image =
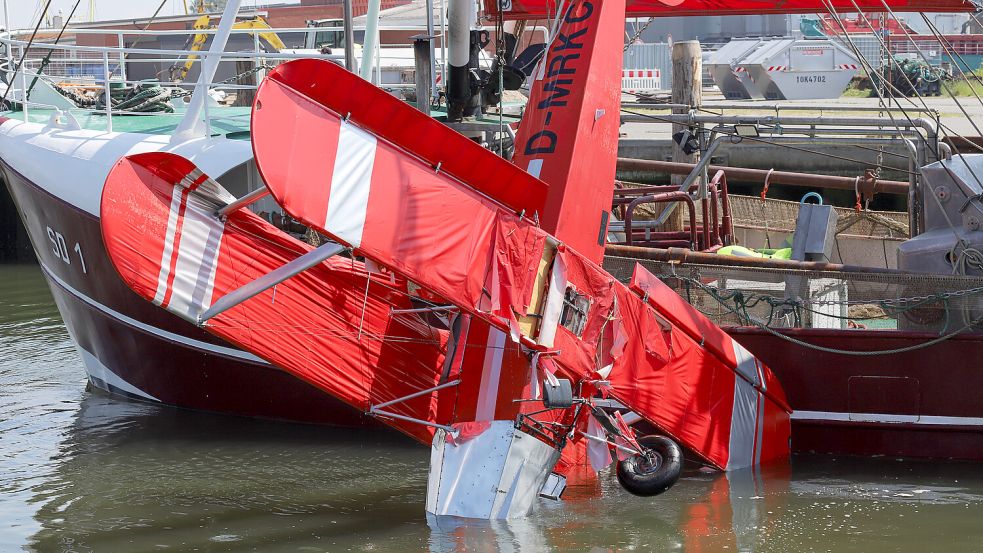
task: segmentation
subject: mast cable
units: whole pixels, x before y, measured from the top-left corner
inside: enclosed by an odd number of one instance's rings
[[[949,86],[943,81],[939,83],[946,91],[963,114],[973,127],[978,135],[982,134],[976,123],[970,116],[963,105],[957,98]],[[966,160],[962,152],[954,148],[956,154],[972,176],[979,188],[983,190],[983,182],[977,173],[973,168]],[[900,25],[906,37],[915,49],[918,54],[927,65],[931,66],[927,57],[908,32],[904,25]],[[884,0],[880,0],[882,4],[891,16],[898,20],[896,16]],[[983,215],[983,207],[974,203],[975,208]],[[967,142],[969,142],[963,137],[956,132],[956,136]],[[979,195],[974,197],[979,200]]]
[[[142,32],[146,32],[155,20],[168,0],[162,0],[160,4],[142,30]],[[110,73],[107,77],[107,81],[112,77],[113,77],[117,69],[121,69],[122,64],[125,63],[126,55],[124,52],[123,58],[117,66],[111,69]],[[142,34],[137,36],[130,48],[135,48],[142,40],[145,35]]]
[[[48,50],[48,52],[42,60],[40,65],[33,78],[24,95],[25,102],[29,101],[30,94],[47,66],[54,52],[54,48]],[[53,43],[54,45],[58,44],[82,0],[77,0],[69,15],[65,20],[58,34]]]
[[[20,58],[14,70],[14,72],[10,82],[12,83],[18,73],[22,68],[24,62],[36,37],[43,20],[43,15],[38,21],[32,33],[27,45],[24,49]],[[6,102],[9,92],[13,87],[12,84],[7,86],[2,97],[0,100],[0,107],[2,107]],[[51,4],[52,0],[47,0],[45,8],[45,13]]]

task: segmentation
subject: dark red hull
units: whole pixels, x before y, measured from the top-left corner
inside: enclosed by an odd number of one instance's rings
[[[231,414],[344,426],[379,426],[354,409],[276,367],[224,343],[196,327],[150,304],[129,290],[112,267],[104,249],[98,218],[42,189],[4,164],[3,171],[7,185],[30,237],[64,322],[79,348],[92,386],[114,393],[181,407]]]
[[[275,367],[238,350],[141,299],[126,287],[110,264],[104,250],[98,218],[49,193],[4,165],[5,178],[67,327],[80,348],[92,385],[111,392],[182,407],[240,415],[349,426],[373,425],[362,414]],[[975,398],[983,385],[983,373],[973,362],[983,351],[983,334],[960,336],[928,348],[903,354],[858,357],[823,353],[797,346],[755,328],[732,328],[728,332],[777,373],[793,408],[792,445],[794,450],[847,454],[951,458],[983,460],[983,402]],[[858,351],[881,350],[919,344],[934,337],[921,332],[796,330],[794,336],[820,345]]]
[[[781,381],[794,412],[792,420],[792,447],[797,451],[828,453],[983,460],[983,400],[979,400],[979,391],[983,386],[983,371],[975,364],[983,351],[983,333],[964,334],[922,349],[896,354],[857,356],[827,353],[789,343],[757,328],[731,328],[728,332],[772,368]],[[896,331],[798,329],[789,332],[794,337],[817,345],[845,350],[874,352],[914,346],[938,337],[934,334]]]

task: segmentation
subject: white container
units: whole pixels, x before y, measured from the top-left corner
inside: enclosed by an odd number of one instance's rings
[[[840,97],[860,68],[858,60],[842,46],[828,39],[796,39],[786,38],[767,42],[745,57],[739,64],[747,76],[746,85],[753,98],[773,100],[831,99]]]
[[[744,71],[738,64],[750,53],[756,49],[768,39],[752,38],[754,39],[733,39],[716,51],[711,53],[706,62],[707,69],[716,86],[720,89],[725,98],[734,100],[743,99],[748,99],[752,97],[746,86],[741,80],[738,74]]]

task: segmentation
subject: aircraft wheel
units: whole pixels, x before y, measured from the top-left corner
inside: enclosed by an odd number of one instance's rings
[[[620,485],[627,491],[635,495],[646,497],[658,495],[668,490],[678,479],[682,470],[683,458],[680,446],[666,436],[650,435],[638,439],[638,443],[645,449],[644,455],[633,455],[617,464],[617,477]]]
[[[557,379],[558,383],[554,386],[547,381],[543,382],[543,402],[545,407],[551,409],[564,409],[573,406],[573,395],[572,384],[569,379]]]

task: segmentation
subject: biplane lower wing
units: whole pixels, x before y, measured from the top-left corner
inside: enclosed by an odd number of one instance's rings
[[[259,282],[281,268],[314,256],[313,266],[217,314],[202,323],[207,331],[263,358],[365,412],[377,405],[440,386],[449,332],[428,325],[416,314],[398,314],[398,310],[412,309],[404,281],[391,274],[371,273],[359,262],[339,255],[320,261],[314,248],[296,239],[246,209],[236,210],[221,218],[215,212],[236,200],[220,184],[200,172],[189,160],[173,154],[157,152],[134,155],[121,159],[109,174],[102,197],[101,222],[104,239],[111,260],[126,284],[142,297],[193,323],[200,324],[202,316],[243,287]],[[438,418],[438,397],[452,402],[457,391],[449,387],[385,407],[388,413],[433,422]],[[434,428],[394,418],[380,419],[423,443],[430,443]]]
[[[737,468],[788,456],[789,412],[766,392],[761,379],[747,380],[742,373],[660,314],[637,293],[506,206],[451,175],[441,172],[441,164],[419,158],[405,145],[392,144],[374,132],[373,123],[355,116],[387,93],[373,88],[358,96],[334,97],[327,101],[308,95],[312,79],[342,85],[357,77],[325,61],[314,71],[290,71],[291,62],[277,67],[258,90],[252,121],[256,165],[275,199],[292,216],[459,307],[462,311],[510,335],[538,364],[577,383],[598,386],[717,468]]]

